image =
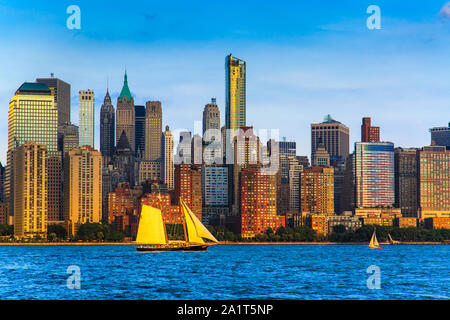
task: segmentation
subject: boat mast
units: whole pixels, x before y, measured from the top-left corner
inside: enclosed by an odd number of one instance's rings
[[[186,227],[186,215],[181,213],[184,213],[185,212],[181,209],[182,201],[180,196],[179,201],[180,214],[182,214],[183,217],[184,215],[184,222],[182,223],[183,227],[184,234],[185,238],[185,241],[188,242],[187,232]]]
[[[154,185],[158,187],[158,193],[157,200],[158,198],[159,209],[161,213],[162,217],[163,216],[162,211],[161,199],[160,188],[159,186],[155,181]],[[165,236],[166,242],[167,245],[169,242],[166,227],[166,225],[164,221],[164,216],[163,219],[163,228]]]

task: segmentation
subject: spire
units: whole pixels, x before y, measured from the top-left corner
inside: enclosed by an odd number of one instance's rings
[[[131,101],[132,99],[131,93],[129,88],[128,86],[127,73],[125,69],[124,82],[123,87],[120,95],[119,98],[120,99],[124,98],[124,97]]]

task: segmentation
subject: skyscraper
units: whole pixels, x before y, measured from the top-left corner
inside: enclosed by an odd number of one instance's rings
[[[279,163],[281,167],[281,183],[284,184],[289,184],[289,167],[290,161],[296,157],[296,142],[294,141],[286,141],[286,139],[283,139],[283,140],[279,142]]]
[[[175,165],[175,195],[177,203],[180,198],[181,198],[197,217],[201,222],[202,218],[202,178],[201,165],[189,164],[185,164],[183,163]]]
[[[418,181],[417,148],[410,148],[406,149],[402,148],[395,148],[395,195],[396,203],[401,210],[402,215],[406,217],[417,217],[418,203]]]
[[[146,111],[146,107],[142,105],[135,105],[135,147],[136,157],[138,158],[142,158],[144,157],[145,149],[145,123]]]
[[[430,129],[431,137],[431,145],[441,146],[445,146],[449,151],[450,149],[450,123],[449,121],[448,127],[435,127]]]
[[[115,140],[115,112],[114,107],[112,104],[111,98],[109,94],[109,90],[108,89],[105,96],[103,105],[101,106],[100,115],[100,150],[103,157],[107,158],[111,158],[114,154]]]
[[[323,123],[311,124],[311,163],[315,158],[315,154],[318,147],[322,144],[329,155],[331,165],[336,166],[345,161],[349,154],[349,128],[343,124],[333,119],[328,114]]]
[[[205,107],[203,113],[203,136],[207,130],[212,129],[216,130],[220,132],[220,111],[216,103],[216,99],[212,98],[210,103],[205,105]]]
[[[146,101],[145,127],[145,160],[151,160],[155,161],[161,159],[161,146],[162,124],[162,109],[160,101]]]
[[[79,127],[69,123],[58,126],[58,150],[61,151],[63,156],[64,156],[71,150],[79,146]]]
[[[371,126],[371,118],[369,117],[365,117],[362,119],[361,134],[361,142],[380,142],[380,127],[377,127]]]
[[[70,123],[70,118],[71,110],[70,112],[71,104],[71,86],[67,83],[62,80],[57,78],[53,78],[53,73],[51,78],[37,78],[35,82],[44,84],[50,89],[53,96],[55,105],[58,111],[58,125],[62,125],[66,123]]]
[[[276,175],[267,175],[262,172],[260,165],[249,165],[240,172],[240,184],[239,188],[240,196],[240,233],[243,238],[251,238],[258,234],[263,234],[269,228],[275,231],[281,226],[285,226],[285,216],[277,216],[277,206]]]
[[[417,152],[418,170],[418,202],[419,207],[418,218],[439,217],[450,217],[450,151],[446,151],[445,146],[427,146]]]
[[[357,142],[355,145],[355,151],[353,168],[355,185],[355,199],[357,207],[368,208],[380,206],[391,207],[395,201],[394,160],[394,144],[390,142]]]
[[[58,151],[58,111],[55,105],[53,96],[50,89],[44,84],[40,83],[26,83],[21,85],[11,100],[9,105],[8,126],[8,141],[7,164],[5,179],[5,201],[9,202],[10,214],[13,215],[14,205],[14,179],[13,175],[14,171],[14,150],[18,147],[27,142],[32,141],[40,145],[45,145],[47,150],[47,154],[48,183],[47,187],[48,193],[48,220],[60,220],[60,197],[61,175],[61,155]]]
[[[79,93],[79,146],[90,146],[94,149],[94,92],[91,90],[80,90]]]
[[[81,147],[71,150],[65,159],[64,186],[64,216],[65,220],[70,221],[73,226],[89,222],[90,223],[100,222],[102,215],[102,157],[100,152],[89,146],[81,146]],[[73,234],[73,229],[68,233]]]
[[[168,126],[166,126],[165,130],[162,135],[161,139],[162,161],[162,179],[167,185],[169,190],[174,190],[174,138]]]
[[[226,75],[226,90],[225,94],[226,102],[226,129],[238,129],[241,127],[246,126],[246,62],[235,57],[234,58],[231,54],[226,57],[225,63]]]
[[[316,167],[305,169],[300,174],[300,211],[305,212],[319,214],[334,214],[334,168]]]
[[[117,100],[116,121],[116,145],[118,144],[123,131],[125,134],[131,149],[134,153],[135,141],[135,113],[134,100],[131,94],[130,90],[128,86],[127,74],[125,71],[124,82],[120,95]]]
[[[29,142],[17,147],[14,153],[14,235],[18,238],[31,238],[38,237],[46,239],[47,234],[48,209],[47,182],[47,148],[43,145],[39,145],[33,142]]]

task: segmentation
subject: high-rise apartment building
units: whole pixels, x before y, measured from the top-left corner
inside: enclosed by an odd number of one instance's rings
[[[439,217],[450,217],[450,151],[446,151],[446,148],[442,146],[428,146],[423,148],[417,152],[418,170],[418,193],[419,207],[418,218]]]
[[[201,165],[187,164],[175,164],[175,190],[176,204],[179,200],[181,198],[197,217],[201,222],[202,218],[202,178]]]
[[[48,210],[47,203],[48,198],[47,193],[47,150],[46,146],[37,144],[33,142],[28,142],[16,148],[14,152],[14,236],[17,238],[35,238],[37,237],[45,239],[47,235]]]
[[[418,177],[417,148],[395,148],[395,164],[395,202],[401,210],[402,215],[406,217],[417,217],[418,203]]]
[[[123,132],[125,134],[131,149],[134,153],[135,141],[135,113],[134,100],[129,89],[127,77],[127,73],[125,71],[124,83],[120,94],[117,101],[116,118],[116,145],[118,145],[120,139]]]
[[[116,126],[115,117],[115,111],[108,89],[104,99],[104,102],[101,107],[100,114],[100,149],[102,156],[109,159],[113,156],[114,152],[115,142],[115,124]]]
[[[226,129],[238,129],[241,127],[246,126],[246,62],[231,55],[231,54],[226,57],[225,63],[226,75],[226,90],[225,94],[226,102]]]
[[[161,171],[162,175],[162,179],[167,185],[169,190],[174,190],[174,137],[171,132],[169,126],[166,126],[165,130],[162,135],[161,140],[162,162],[161,160],[162,165],[162,169]]]
[[[362,119],[361,134],[361,142],[380,142],[380,127],[376,127],[371,125],[371,118],[369,117],[365,117]]]
[[[292,212],[296,212],[296,213],[300,212],[300,184],[301,172],[303,172],[303,165],[295,158],[290,160],[289,167],[289,211]]]
[[[355,154],[353,158],[354,162],[353,166],[355,189],[355,206],[366,208],[381,206],[388,207],[393,205],[395,201],[394,161],[394,144],[390,142],[357,142],[355,145]]]
[[[277,202],[276,175],[267,175],[262,172],[260,165],[249,165],[240,172],[240,184],[239,188],[240,196],[240,233],[242,238],[251,238],[258,234],[263,234],[269,228],[275,231],[281,226],[285,226],[285,216],[277,216]]]
[[[71,222],[75,229],[77,225],[89,222],[90,223],[100,222],[102,217],[102,156],[100,152],[89,146],[82,146],[70,151],[65,159],[64,171],[64,219]],[[73,234],[75,230],[72,230],[68,233]]]
[[[334,214],[334,168],[318,167],[311,167],[303,170],[300,175],[300,211],[315,214]]]
[[[431,137],[431,145],[441,146],[445,146],[449,151],[450,149],[450,123],[449,121],[448,127],[435,127],[430,129]]]
[[[94,111],[94,92],[91,90],[80,90],[79,93],[79,146],[89,146],[94,148],[94,120],[95,116]]]
[[[14,205],[14,182],[13,178],[14,168],[14,150],[18,147],[27,142],[34,142],[40,145],[45,145],[47,149],[47,177],[48,181],[47,190],[48,220],[60,220],[60,197],[61,175],[61,154],[58,150],[58,113],[51,90],[44,83],[26,83],[21,85],[11,100],[9,105],[8,124],[8,141],[7,164],[5,176],[5,201],[9,203],[10,215],[13,215]]]
[[[229,211],[231,197],[230,190],[231,190],[230,186],[232,179],[232,168],[228,165],[202,165],[202,188],[203,206],[202,213],[203,223],[208,224],[212,223],[214,221],[220,221],[220,217],[218,215],[222,214],[226,215]]]
[[[160,101],[147,101],[146,104],[145,127],[145,159],[148,160],[156,161],[161,159],[161,146],[162,124],[162,109]]]
[[[62,125],[66,123],[70,123],[71,107],[71,86],[67,83],[60,79],[56,78],[54,78],[52,74],[51,78],[37,78],[35,82],[45,84],[49,88],[54,98],[54,104],[58,111],[58,125]]]
[[[319,145],[323,145],[330,157],[330,162],[332,166],[336,166],[345,161],[349,154],[349,136],[350,132],[348,127],[341,123],[333,119],[328,114],[323,123],[311,124],[311,162],[315,157],[316,151]]]

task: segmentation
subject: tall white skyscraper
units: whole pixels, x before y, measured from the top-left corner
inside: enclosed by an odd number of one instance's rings
[[[79,146],[90,146],[94,149],[94,92],[91,90],[80,90],[79,93]]]

